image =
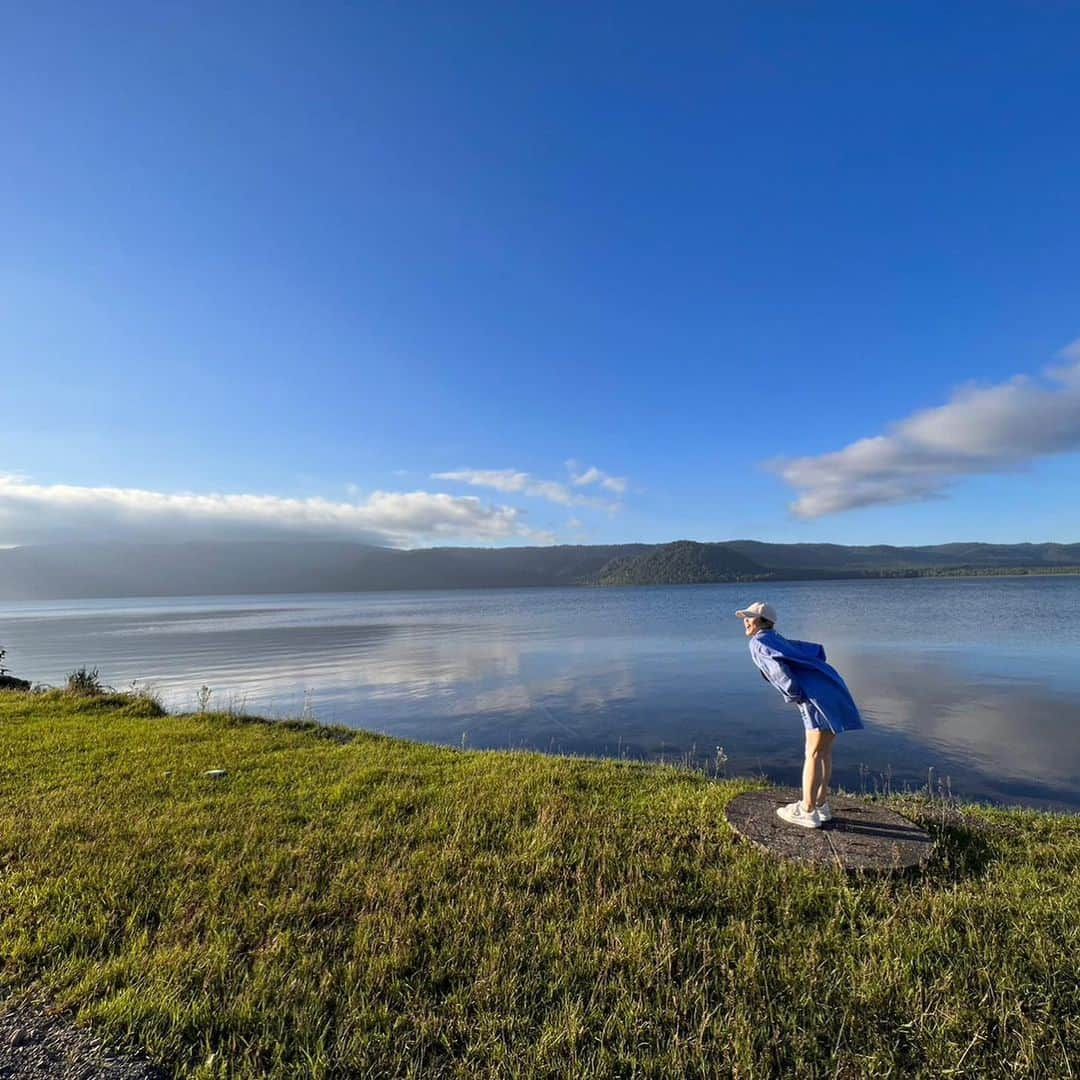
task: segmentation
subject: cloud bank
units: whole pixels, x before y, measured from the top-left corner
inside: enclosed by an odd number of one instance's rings
[[[545,499],[558,505],[594,507],[611,511],[619,509],[619,503],[575,491],[565,483],[538,479],[528,473],[510,469],[499,470],[462,468],[457,470],[433,474],[432,479],[448,480],[480,487],[488,487],[506,493],[518,493]],[[579,487],[597,484],[607,490],[621,494],[626,490],[627,482],[624,478],[611,477],[593,466],[579,473],[575,462],[568,460],[567,465],[573,487]]]
[[[485,541],[519,538],[542,543],[553,542],[552,535],[527,528],[521,509],[486,505],[478,498],[420,491],[398,493],[375,491],[361,502],[337,502],[321,498],[294,499],[252,494],[172,494],[135,489],[34,484],[21,477],[0,474],[0,545],[109,540],[174,541],[196,539],[233,540],[296,538],[346,539],[396,547],[455,539]]]
[[[808,519],[862,507],[897,504],[943,497],[948,486],[962,477],[1020,469],[1045,456],[1080,450],[1080,344],[1078,340],[1063,352],[1064,364],[1047,370],[1042,381],[1021,374],[1004,383],[987,387],[968,386],[958,390],[948,404],[915,413],[891,426],[885,434],[859,440],[838,451],[818,456],[783,460],[769,465],[800,494],[790,508],[796,516]]]

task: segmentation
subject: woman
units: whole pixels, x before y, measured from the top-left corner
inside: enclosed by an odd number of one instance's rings
[[[778,618],[775,608],[766,602],[756,602],[735,613],[743,619],[752,659],[764,677],[779,691],[786,701],[799,706],[806,734],[801,800],[779,808],[776,813],[786,821],[805,827],[818,828],[834,816],[827,800],[831,774],[833,742],[840,731],[862,729],[864,725],[851,693],[839,673],[827,663],[824,648],[819,644],[786,639],[773,629]]]

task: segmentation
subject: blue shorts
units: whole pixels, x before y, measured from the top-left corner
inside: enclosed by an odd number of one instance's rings
[[[806,731],[824,731],[838,734],[837,730],[819,708],[813,702],[807,701],[798,705]]]

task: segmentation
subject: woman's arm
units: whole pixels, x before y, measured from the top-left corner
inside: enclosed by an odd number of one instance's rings
[[[784,697],[788,703],[798,703],[804,701],[806,697],[787,664],[782,660],[772,656],[764,649],[759,647],[752,649],[752,657],[756,665],[765,677]]]

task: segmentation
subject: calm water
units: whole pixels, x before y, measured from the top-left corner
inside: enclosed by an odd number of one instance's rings
[[[103,681],[122,689],[134,681],[157,688],[171,709],[193,709],[200,685],[212,688],[211,704],[277,716],[313,715],[317,719],[438,743],[651,758],[713,760],[722,745],[728,773],[763,774],[779,782],[798,781],[803,735],[798,714],[761,680],[751,663],[734,609],[763,596],[779,607],[782,633],[823,643],[860,702],[868,730],[840,736],[835,779],[852,790],[926,785],[930,768],[961,797],[1080,809],[1080,578],[882,581],[598,590],[573,589],[12,603],[0,605],[0,643],[8,649],[7,665],[18,675],[57,685],[81,664],[99,668]]]

